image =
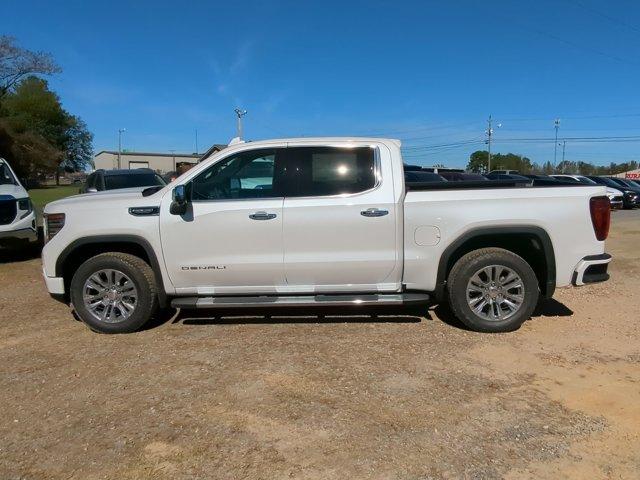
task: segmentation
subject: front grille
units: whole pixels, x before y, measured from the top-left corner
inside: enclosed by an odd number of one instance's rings
[[[15,199],[9,200],[0,200],[0,225],[6,225],[12,223],[16,216],[17,210],[17,203]]]

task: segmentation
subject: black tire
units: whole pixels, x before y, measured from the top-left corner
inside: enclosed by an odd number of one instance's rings
[[[138,330],[154,316],[158,307],[157,287],[153,270],[145,261],[133,255],[116,252],[110,252],[97,255],[85,261],[77,270],[72,279],[70,287],[70,295],[72,304],[79,318],[93,330],[102,333],[130,333]],[[124,273],[133,283],[136,288],[138,296],[134,309],[128,318],[114,323],[108,323],[95,318],[91,312],[85,307],[83,299],[83,289],[86,280],[95,273],[104,269],[113,269]]]
[[[498,248],[483,248],[469,253],[460,258],[453,267],[448,276],[447,287],[449,304],[455,316],[469,328],[475,331],[492,333],[513,331],[518,329],[532,314],[538,302],[539,296],[539,287],[537,277],[529,264],[521,257],[510,251]],[[471,278],[481,269],[494,265],[508,268],[514,271],[520,278],[524,287],[523,300],[519,309],[509,317],[503,320],[490,320],[483,317],[473,311],[467,300],[467,286]]]

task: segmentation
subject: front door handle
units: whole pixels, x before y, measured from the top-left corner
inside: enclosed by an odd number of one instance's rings
[[[268,213],[264,211],[259,211],[249,215],[249,218],[253,220],[269,220],[273,219],[277,217],[277,215],[272,213]]]
[[[384,210],[376,208],[368,208],[368,209],[361,211],[361,215],[367,217],[379,217],[387,215],[389,212],[388,210]]]

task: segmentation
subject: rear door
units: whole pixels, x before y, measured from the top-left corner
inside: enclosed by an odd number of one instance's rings
[[[382,169],[378,148],[364,145],[359,147],[323,146],[287,147],[287,183],[290,187],[286,192],[283,210],[284,265],[287,287],[291,292],[395,291],[400,288],[398,244],[396,229],[397,216],[390,162]]]

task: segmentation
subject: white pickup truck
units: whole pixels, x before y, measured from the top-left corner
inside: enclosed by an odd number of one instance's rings
[[[603,251],[611,216],[604,186],[539,186],[503,181],[423,183],[405,181],[399,141],[374,138],[301,138],[234,144],[206,159],[166,187],[151,187],[143,192],[107,192],[72,197],[47,204],[45,214],[44,280],[53,297],[72,304],[79,317],[94,330],[109,333],[136,331],[162,307],[208,309],[331,306],[424,305],[448,301],[455,315],[471,329],[488,332],[516,330],[532,313],[540,297],[550,297],[558,287],[608,280],[607,267],[612,257]]]
[[[37,243],[38,238],[36,220],[36,215],[29,195],[11,168],[8,162],[0,157],[0,247],[7,247],[26,246]]]

